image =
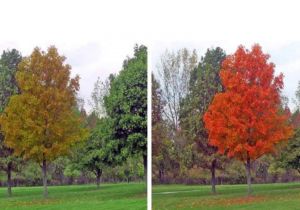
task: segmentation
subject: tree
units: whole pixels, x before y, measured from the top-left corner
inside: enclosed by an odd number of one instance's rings
[[[283,75],[274,76],[274,64],[269,62],[268,63],[269,55],[263,53],[260,46],[256,44],[253,46],[251,51],[247,50],[241,45],[234,54],[226,57],[222,64],[222,68],[220,72],[221,81],[225,89],[224,92],[216,94],[204,117],[205,126],[208,131],[209,137],[209,144],[218,148],[219,153],[225,154],[229,157],[234,157],[244,162],[246,167],[248,188],[248,194],[251,195],[251,161],[256,159],[264,154],[274,152],[276,148],[275,145],[279,142],[286,140],[292,135],[292,127],[288,125],[287,118],[281,110],[280,92],[283,87]]]
[[[160,155],[161,151],[162,141],[164,139],[163,134],[164,133],[162,128],[163,124],[162,113],[164,105],[164,103],[162,100],[160,85],[159,84],[155,78],[155,77],[152,73],[152,104],[151,102],[152,110],[151,118],[152,122],[152,155],[155,156]]]
[[[296,100],[297,108],[296,110],[292,115],[290,114],[291,125],[292,124],[295,130],[295,134],[294,135],[289,141],[285,148],[282,151],[280,157],[278,161],[280,166],[281,166],[287,169],[294,169],[298,171],[299,174],[300,172],[300,113],[299,109],[300,101],[300,84],[299,82],[298,87],[296,92],[296,96],[297,102]],[[289,110],[285,109],[285,112],[290,113]]]
[[[100,186],[100,180],[104,169],[108,167],[112,167],[119,163],[117,147],[117,142],[113,140],[112,126],[112,122],[111,118],[107,116],[106,112],[106,108],[104,103],[104,99],[109,93],[111,81],[113,80],[113,76],[111,74],[108,79],[102,82],[99,77],[94,85],[94,89],[91,95],[92,100],[89,102],[92,107],[92,111],[90,115],[86,119],[88,128],[92,129],[91,134],[82,149],[79,153],[79,164],[83,168],[88,170],[94,173],[96,177],[97,188],[101,187]]]
[[[190,52],[186,48],[179,50],[176,53],[167,51],[162,55],[158,68],[160,79],[159,84],[160,82],[162,92],[161,95],[166,104],[163,111],[163,115],[170,125],[175,132],[179,127],[179,122],[180,104],[188,92],[189,83],[191,71],[196,67],[197,63],[197,55],[196,51]]]
[[[5,144],[9,147],[14,149],[14,154],[23,156],[26,159],[32,159],[40,163],[43,174],[44,198],[48,196],[47,185],[47,164],[56,158],[69,152],[71,146],[84,138],[86,134],[86,130],[82,128],[80,117],[75,113],[76,99],[76,94],[79,89],[79,75],[74,78],[70,78],[71,65],[63,64],[66,58],[59,55],[55,46],[50,46],[47,52],[42,51],[38,48],[35,48],[31,55],[20,62],[16,78],[18,86],[22,94],[12,96],[1,118],[1,128],[5,136]]]
[[[107,94],[108,95],[110,87],[110,78],[113,76],[111,74],[110,77],[106,80],[104,82],[100,80],[100,78],[99,77],[94,85],[94,88],[92,93],[91,95],[92,101],[91,99],[90,104],[95,115],[99,117],[97,118],[105,117],[106,115],[106,111],[105,109],[104,98]]]
[[[102,118],[98,120],[97,126],[93,130],[90,136],[87,141],[82,154],[81,163],[85,169],[86,168],[94,173],[96,177],[97,188],[99,189],[101,176],[104,168],[108,167],[112,167],[117,164],[120,160],[116,160],[118,151],[116,145],[116,141],[112,141],[112,127],[111,123],[112,123],[110,118]]]
[[[140,154],[143,156],[144,166],[144,171],[146,176],[147,162],[147,47],[143,46],[144,45],[138,46],[136,45],[134,49],[134,56],[125,60],[123,64],[123,68],[117,76],[111,79],[110,90],[108,95],[104,99],[107,115],[112,119],[113,137],[119,144],[119,153],[124,159],[133,154]]]
[[[0,61],[0,115],[2,114],[10,99],[14,95],[19,93],[19,89],[16,82],[15,75],[17,71],[17,67],[22,59],[21,55],[15,48],[9,51],[3,51]],[[15,167],[18,160],[12,156],[13,150],[9,148],[4,144],[4,140],[5,136],[0,132],[0,168],[2,168],[6,171],[7,175],[7,180],[8,196],[12,196],[11,185],[11,177],[12,171]],[[0,131],[1,129],[1,123],[0,125]]]
[[[162,92],[160,88],[160,85],[153,74],[151,79],[152,81],[152,104],[151,102],[152,108],[152,112],[151,116],[152,121],[152,125],[156,125],[157,123],[161,123],[163,120],[162,116],[163,114],[163,109],[165,105],[165,104],[162,98]]]
[[[217,148],[208,144],[208,135],[204,126],[203,117],[215,94],[223,90],[219,74],[222,62],[225,58],[226,54],[220,47],[213,49],[208,49],[198,65],[198,67],[193,70],[192,69],[189,86],[189,92],[182,103],[182,108],[180,114],[180,125],[188,139],[191,140],[191,144],[196,144],[197,151],[203,154],[201,156],[201,161],[197,160],[201,167],[209,169],[211,172],[211,179],[212,191],[215,195],[216,191],[215,187],[216,183],[215,173],[216,175],[216,169],[221,167],[220,155],[216,154]]]
[[[289,141],[286,147],[287,148],[284,148],[280,156],[279,160],[280,166],[281,166],[287,169],[294,169],[298,171],[299,174],[300,172],[300,129],[298,128],[295,132],[295,134],[293,138]]]
[[[162,116],[163,115],[163,111],[165,104],[162,98],[160,86],[154,75],[152,74],[152,117],[152,149],[153,175],[154,176],[158,174],[159,183],[163,183],[165,178],[165,174],[170,162],[171,155],[169,154],[169,150],[171,147],[171,141],[167,137],[166,129],[165,123]],[[157,169],[158,173],[156,173],[155,168]]]
[[[141,156],[137,155],[134,155],[126,160],[120,167],[119,165],[119,174],[120,176],[125,178],[128,184],[131,180],[139,180],[139,179],[144,177],[144,172],[142,160]]]
[[[191,71],[197,66],[197,55],[196,50],[189,51],[186,47],[175,52],[171,52],[167,50],[163,53],[157,66],[158,78],[161,99],[164,103],[163,109],[161,111],[163,122],[161,123],[162,127],[157,127],[159,130],[153,131],[158,133],[161,128],[164,138],[160,139],[161,146],[160,150],[165,152],[163,154],[159,152],[155,159],[156,164],[158,168],[161,182],[164,175],[164,171],[167,167],[167,165],[171,166],[172,172],[181,176],[185,176],[186,168],[186,162],[188,162],[185,155],[188,151],[190,146],[182,134],[180,126],[180,114],[182,107],[182,101],[188,93],[189,83]],[[168,156],[169,152],[172,153],[171,158],[165,158]]]

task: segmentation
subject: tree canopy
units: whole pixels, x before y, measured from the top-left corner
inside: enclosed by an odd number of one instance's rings
[[[104,99],[107,114],[112,119],[113,137],[115,140],[119,141],[119,145],[120,155],[125,158],[132,154],[142,154],[144,158],[144,168],[146,172],[147,154],[147,49],[144,45],[134,47],[134,56],[125,60],[123,64],[123,68],[117,76],[111,79],[110,90],[108,95]]]

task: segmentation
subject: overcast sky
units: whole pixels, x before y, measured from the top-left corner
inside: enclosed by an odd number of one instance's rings
[[[173,49],[184,47],[196,48],[201,56],[207,47],[220,46],[225,49],[227,53],[233,52],[240,43],[249,47],[253,43],[260,43],[265,51],[270,53],[272,61],[277,65],[276,70],[285,73],[285,92],[289,97],[293,97],[297,83],[300,79],[299,70],[299,49],[300,29],[298,21],[300,20],[299,6],[296,1],[291,0],[279,1],[266,1],[254,0],[250,1],[230,0],[211,0],[207,1],[195,0],[111,0],[107,1],[93,0],[1,0],[0,9],[0,50],[16,48],[25,56],[30,54],[34,47],[38,46],[44,50],[50,45],[55,45],[63,55],[67,56],[67,61],[73,68],[73,74],[79,74],[81,78],[81,86],[80,95],[87,101],[90,95],[97,77],[104,79],[111,73],[115,73],[119,71],[126,56],[131,56],[135,43],[148,45],[150,53],[150,70],[153,66],[153,62],[166,47]]]

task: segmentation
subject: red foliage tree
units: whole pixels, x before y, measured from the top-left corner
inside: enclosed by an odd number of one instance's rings
[[[257,44],[253,46],[251,51],[246,49],[242,46],[239,46],[236,52],[232,55],[227,56],[223,62],[220,73],[221,81],[226,91],[216,94],[204,117],[205,126],[208,131],[209,137],[209,144],[216,147],[221,154],[227,154],[228,157],[233,157],[245,162],[247,176],[248,190],[248,194],[251,194],[251,175],[250,171],[251,161],[256,159],[265,154],[270,153],[275,151],[275,145],[279,142],[288,139],[292,134],[292,127],[288,124],[287,117],[281,109],[281,103],[280,92],[283,87],[283,73],[276,77],[274,75],[274,64],[268,61],[269,55],[263,53],[260,46]]]

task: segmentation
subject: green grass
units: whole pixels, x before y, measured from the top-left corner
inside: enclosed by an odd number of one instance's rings
[[[146,183],[122,183],[118,184],[102,184],[99,190],[97,190],[95,185],[84,185],[62,186],[51,186],[48,188],[49,194],[49,199],[44,199],[42,195],[43,190],[42,187],[17,187],[13,188],[13,196],[9,199],[6,194],[6,188],[0,188],[0,210],[33,210],[37,209],[50,210],[92,210],[96,209],[111,210],[119,210],[123,209],[138,210],[145,210],[147,205],[146,198]]]
[[[178,209],[185,210],[189,209],[190,210],[195,209],[199,210],[203,209],[208,210],[236,210],[234,209],[243,210],[295,210],[300,210],[300,183],[291,183],[283,184],[280,183],[276,184],[259,184],[253,185],[253,196],[247,197],[247,185],[225,185],[217,186],[218,195],[212,195],[210,191],[211,190],[210,186],[198,186],[176,185],[154,185],[153,188],[152,206],[154,210],[164,210],[169,209],[173,210]],[[176,192],[174,193],[167,193],[169,192]]]

